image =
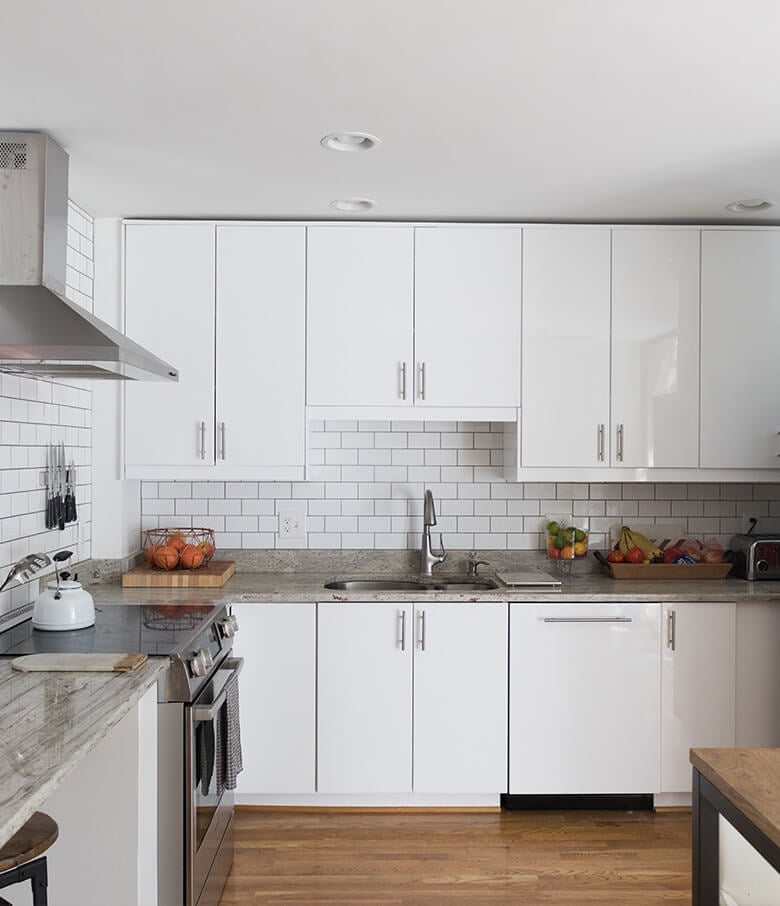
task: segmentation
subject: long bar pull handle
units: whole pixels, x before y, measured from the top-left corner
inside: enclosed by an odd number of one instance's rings
[[[400,394],[402,399],[406,401],[407,395],[407,364],[405,361],[400,363]]]
[[[617,460],[622,463],[624,456],[624,426],[622,423],[617,426]]]
[[[633,622],[633,618],[625,617],[574,617],[570,618],[566,617],[551,617],[547,618],[543,618],[543,622],[548,623],[586,623],[623,624]]]
[[[400,624],[401,632],[400,637],[398,640],[402,652],[406,650],[406,610],[401,610],[399,615],[400,617]]]
[[[192,709],[193,718],[198,721],[213,721],[225,703],[227,695],[227,681],[215,700],[211,704],[200,706],[194,706]],[[226,660],[222,666],[230,671],[237,677],[243,669],[244,663],[244,658],[232,658]]]
[[[605,453],[604,443],[605,437],[605,427],[603,423],[598,425],[597,440],[598,443],[597,448],[597,457],[599,461],[604,461]]]
[[[226,424],[224,421],[220,423],[220,436],[221,448],[220,455],[222,460],[226,460],[226,445],[225,441],[226,429]]]
[[[419,613],[420,621],[420,647],[421,651],[426,651],[426,613],[424,610]]]
[[[205,421],[201,421],[200,426],[200,456],[201,460],[205,460],[206,456],[205,438],[206,430],[206,425]]]
[[[669,610],[667,617],[667,647],[674,652],[676,649],[676,612],[673,610]]]
[[[420,385],[419,392],[421,400],[426,400],[426,363],[422,362],[419,367],[420,373]]]

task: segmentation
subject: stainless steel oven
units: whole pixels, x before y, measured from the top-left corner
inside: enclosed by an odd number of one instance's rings
[[[223,738],[230,730],[228,685],[235,681],[243,666],[243,658],[226,658],[213,674],[194,702],[184,706],[185,840],[185,875],[187,879],[185,906],[217,906],[232,863],[232,849],[233,792],[226,787],[224,776],[219,776],[226,766],[219,750],[227,741]]]

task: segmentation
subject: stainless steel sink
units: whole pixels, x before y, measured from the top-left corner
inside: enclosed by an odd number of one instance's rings
[[[448,591],[462,593],[468,593],[474,591],[492,590],[498,588],[498,584],[490,579],[480,579],[470,580],[464,577],[462,580],[458,578],[427,581],[384,579],[351,579],[332,581],[325,584],[325,588],[330,590],[379,592],[383,591],[436,592]]]

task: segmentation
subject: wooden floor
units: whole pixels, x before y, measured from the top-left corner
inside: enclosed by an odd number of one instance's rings
[[[449,904],[476,906],[510,906],[608,904],[648,906],[655,904],[690,904],[690,813],[680,812],[656,814],[649,812],[506,812],[491,814],[401,814],[266,812],[239,808],[236,817],[236,849],[233,869],[220,906],[334,906],[443,906]]]

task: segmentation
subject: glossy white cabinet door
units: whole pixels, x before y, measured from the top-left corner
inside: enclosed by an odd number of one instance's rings
[[[414,791],[418,793],[505,793],[507,778],[507,673],[508,605],[504,603],[449,603],[415,604],[414,707]]]
[[[127,224],[125,228],[125,330],[129,337],[149,349],[180,371],[180,382],[126,382],[125,464],[161,466],[171,465],[210,466],[214,461],[214,232],[213,224],[180,223],[176,224]]]
[[[660,777],[660,604],[516,604],[510,604],[510,707],[509,792],[517,794],[644,794],[658,792]]]
[[[409,227],[317,226],[308,228],[307,275],[307,401],[309,405],[385,405],[410,406],[413,401],[413,270],[414,266],[413,229]]]
[[[612,233],[612,375],[611,388],[612,466],[697,468],[699,455],[698,409],[699,391],[699,230],[666,229],[615,229]]]
[[[661,792],[691,792],[691,776],[689,750],[694,747],[733,747],[735,743],[735,707],[736,605],[732,603],[715,603],[697,602],[663,606],[662,667]]]
[[[317,749],[318,757],[317,788],[320,793],[383,793],[412,792],[412,606],[407,604],[326,602],[318,604],[318,710]]]
[[[528,228],[523,230],[523,266],[521,466],[608,466],[610,454],[610,229],[591,228],[585,229]]]
[[[779,463],[780,399],[780,358],[778,340],[780,333],[780,231],[760,231],[702,230],[701,361],[701,466],[713,468],[777,468]]]
[[[216,402],[216,443],[217,465],[258,467],[269,466],[303,466],[305,451],[305,227],[233,225],[217,227],[216,341],[217,357]]]
[[[316,605],[312,603],[239,603],[233,608],[240,624],[234,645],[235,654],[246,659],[240,678],[241,730],[244,770],[238,775],[237,800],[259,794],[313,793],[315,789]]]
[[[479,228],[460,226],[456,227],[423,227],[415,229],[415,406],[518,406],[520,398],[520,347],[522,232],[520,228]]]

